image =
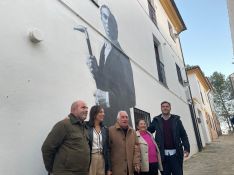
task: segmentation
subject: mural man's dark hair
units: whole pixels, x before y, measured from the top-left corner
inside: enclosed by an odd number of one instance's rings
[[[111,13],[111,12],[108,6],[106,5],[102,5],[100,8],[100,12],[102,12],[102,9],[105,8]]]
[[[114,39],[117,40],[118,36],[118,27],[117,22],[114,16],[111,11],[107,5],[103,5],[100,7],[100,11],[101,15],[103,13],[102,11],[103,9],[107,9],[108,10],[110,14],[108,22],[108,26],[112,27],[111,28],[111,31],[110,31]]]

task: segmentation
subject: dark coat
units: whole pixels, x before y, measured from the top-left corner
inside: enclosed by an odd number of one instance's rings
[[[90,150],[89,146],[88,133],[86,125],[82,123],[72,115],[69,115],[69,117],[57,123],[53,128],[47,137],[43,144],[42,149],[42,153],[45,166],[48,172],[52,173],[55,175],[88,175],[90,162]]]
[[[181,161],[183,161],[184,154],[183,153],[183,149],[187,151],[188,152],[190,152],[190,146],[186,131],[185,130],[179,116],[175,115],[171,115],[172,129],[173,134],[173,138],[176,149],[176,154]],[[149,131],[152,133],[156,132],[155,136],[155,140],[159,148],[161,154],[162,162],[164,159],[164,154],[165,156],[164,149],[164,141],[163,124],[163,120],[161,116],[161,115],[154,117],[153,120],[148,128],[148,132]]]
[[[113,125],[116,121],[117,113],[121,110],[126,110],[130,118],[130,111],[129,109],[135,106],[135,90],[133,78],[133,74],[131,64],[129,58],[122,53],[113,46],[109,54],[106,59],[104,64],[105,56],[105,46],[103,46],[100,55],[99,65],[96,64],[95,70],[97,70],[94,74],[94,80],[95,78],[97,88],[103,91],[109,92],[109,98],[110,108],[104,108],[106,116],[105,122],[108,126]],[[119,42],[115,45],[120,48]],[[131,126],[131,119],[130,124]]]
[[[103,154],[105,163],[105,171],[106,173],[109,169],[110,171],[110,157],[109,140],[109,133],[108,128],[102,125],[101,129],[102,139]],[[93,134],[93,130],[94,128],[92,126],[88,126],[88,131],[90,142],[89,141],[90,145],[91,151],[92,152]]]

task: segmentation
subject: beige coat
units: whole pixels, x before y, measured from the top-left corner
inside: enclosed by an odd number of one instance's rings
[[[134,171],[134,167],[136,164],[140,165],[140,155],[138,141],[135,130],[133,130],[130,126],[127,132],[126,137],[123,131],[120,127],[118,123],[114,124],[116,125],[110,127],[109,130],[109,140],[110,146],[111,166],[112,174],[115,175],[127,175],[127,169],[129,174],[130,175],[132,175]]]
[[[149,170],[148,152],[148,147],[147,143],[144,139],[140,134],[139,131],[136,131],[136,132],[138,139],[140,147],[141,157],[141,172],[148,172]],[[152,134],[147,131],[150,135],[156,147],[158,163],[159,167],[160,172],[161,171],[163,170],[162,165],[160,153],[159,149],[152,135]]]

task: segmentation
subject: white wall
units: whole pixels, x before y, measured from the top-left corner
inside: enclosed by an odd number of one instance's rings
[[[203,147],[207,146],[205,145],[211,142],[211,138],[209,132],[210,134],[208,127],[204,111],[201,105],[197,103],[195,103],[195,106],[196,116],[200,118],[201,122],[199,123],[198,124],[200,134],[202,142]]]
[[[0,82],[1,86],[0,97],[0,134],[1,138],[0,151],[1,158],[0,174],[9,175],[40,175],[46,173],[43,165],[40,148],[46,136],[56,122],[62,119],[69,113],[70,105],[75,99],[84,99],[90,107],[94,103],[93,92],[95,88],[95,84],[84,61],[88,54],[84,36],[72,29],[79,24],[90,27],[88,29],[94,54],[98,56],[104,39],[98,32],[105,34],[101,23],[99,9],[90,1],[76,0],[78,1],[65,0],[76,12],[91,24],[94,29],[66,8],[57,0],[21,0],[15,1],[9,0],[0,2],[0,16],[5,17],[1,22],[0,45],[1,49],[0,56]],[[149,112],[153,116],[160,113],[160,101],[167,100],[172,103],[172,112],[181,116],[191,143],[191,154],[198,152],[190,114],[183,87],[179,84],[175,67],[175,61],[182,66],[182,60],[177,45],[170,47],[167,43],[164,47],[163,43],[171,42],[164,39],[169,39],[168,32],[159,33],[137,1],[114,0],[110,1],[99,1],[108,5],[115,16],[119,26],[119,41],[122,48],[132,61],[136,94],[136,107]],[[162,55],[165,62],[165,67],[168,89],[159,83],[153,47],[152,32],[162,44]],[[34,27],[38,28],[44,36],[44,41],[37,44],[32,43],[28,38],[28,30]],[[162,31],[166,30],[167,23],[163,14],[159,21]],[[162,13],[162,8],[158,6],[158,15]]]

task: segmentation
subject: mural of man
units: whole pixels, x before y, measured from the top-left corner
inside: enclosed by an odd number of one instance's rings
[[[110,10],[106,5],[102,5],[100,9],[101,18],[107,38],[113,43],[106,41],[102,47],[100,55],[99,63],[98,65],[96,57],[92,56],[88,58],[87,64],[93,76],[96,83],[97,89],[94,95],[95,95],[96,103],[103,106],[105,110],[106,119],[106,124],[109,126],[114,124],[115,122],[118,111],[122,110],[126,111],[130,117],[130,108],[135,107],[135,91],[133,78],[133,74],[131,64],[129,58],[116,48],[117,47],[121,50],[120,45],[118,41],[118,28],[116,20]],[[130,126],[131,124],[131,118],[130,120]]]

